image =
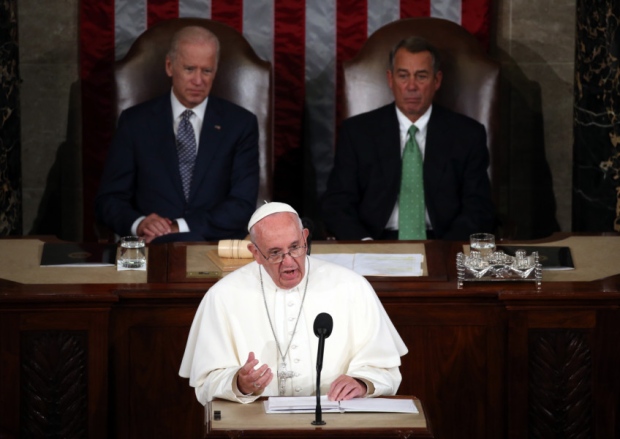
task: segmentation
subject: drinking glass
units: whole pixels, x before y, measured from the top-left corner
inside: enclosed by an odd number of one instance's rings
[[[118,262],[119,266],[129,269],[141,269],[146,265],[145,242],[143,238],[136,236],[127,236],[120,239],[120,253]]]
[[[496,247],[495,242],[495,238],[493,234],[485,233],[478,233],[470,235],[470,248],[479,252],[482,259],[485,260],[495,251]]]

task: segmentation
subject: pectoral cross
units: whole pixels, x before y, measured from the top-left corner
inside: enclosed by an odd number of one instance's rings
[[[284,397],[286,388],[286,380],[294,377],[295,373],[292,371],[287,371],[285,362],[282,362],[278,370],[277,375],[279,379],[279,395]]]

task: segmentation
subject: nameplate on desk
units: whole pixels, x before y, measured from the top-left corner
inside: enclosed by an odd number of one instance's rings
[[[44,243],[43,250],[40,263],[41,267],[100,267],[115,266],[117,246],[114,244],[80,243]]]

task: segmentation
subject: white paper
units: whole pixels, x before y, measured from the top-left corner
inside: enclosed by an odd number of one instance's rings
[[[423,276],[422,264],[425,257],[421,254],[374,254],[370,253],[340,254],[332,253],[330,254],[313,254],[314,257],[341,265],[354,271],[363,276],[391,276],[414,277]]]
[[[328,400],[326,395],[320,396],[321,406],[321,412],[328,413],[338,412],[342,413],[349,412],[419,413],[412,399],[370,398],[355,398],[351,400],[337,402]],[[270,397],[264,402],[265,412],[268,414],[281,413],[311,413],[316,411],[316,396],[309,397]]]
[[[378,276],[423,276],[422,268],[423,254],[373,254],[359,253],[355,255],[354,264],[354,271],[365,276],[373,275]]]
[[[343,266],[353,271],[353,265],[355,254],[335,253],[330,253],[328,254],[312,254],[313,257],[333,263],[339,265]]]
[[[311,396],[307,397],[269,397],[264,403],[266,413],[295,413],[314,412],[316,408],[316,396]],[[340,412],[340,407],[338,401],[329,401],[326,395],[320,397],[322,412]]]
[[[371,398],[356,398],[349,400],[340,402],[340,407],[346,412],[380,412],[403,413],[419,413],[412,399]]]

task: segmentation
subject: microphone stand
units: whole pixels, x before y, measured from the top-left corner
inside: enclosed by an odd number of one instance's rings
[[[322,420],[322,412],[320,400],[320,380],[325,339],[325,329],[322,328],[319,332],[319,340],[317,361],[317,365],[316,370],[317,370],[316,391],[316,399],[315,420],[310,423],[313,425],[324,425],[327,423]]]

